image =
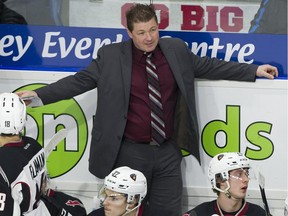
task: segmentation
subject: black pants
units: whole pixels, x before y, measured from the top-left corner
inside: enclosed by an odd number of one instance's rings
[[[181,166],[182,155],[179,147],[175,143],[174,141],[170,140],[158,146],[145,144],[135,143],[125,140],[124,139],[114,168],[121,166],[129,166],[130,168],[139,170],[147,177],[148,189],[144,204],[144,211],[143,216],[168,216],[177,216],[181,215],[182,195],[182,187],[183,189],[181,170]]]

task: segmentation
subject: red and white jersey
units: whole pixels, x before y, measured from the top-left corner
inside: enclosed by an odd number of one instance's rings
[[[46,165],[44,151],[41,145],[35,140],[29,137],[22,137],[22,141],[18,142],[9,143],[0,148],[0,216],[9,216],[7,215],[18,216],[34,211],[40,205],[41,191],[41,187],[45,177]]]
[[[55,191],[51,189],[49,189],[45,195],[43,195],[41,200],[44,202],[51,216],[85,216],[87,215],[86,210],[81,200],[75,197],[59,191]]]
[[[242,207],[236,212],[225,212],[221,210],[216,200],[212,200],[214,201],[203,203],[197,206],[193,209],[182,215],[185,216],[257,216],[266,216],[264,209],[257,205],[244,201]]]

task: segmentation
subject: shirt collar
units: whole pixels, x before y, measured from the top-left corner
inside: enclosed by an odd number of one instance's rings
[[[145,56],[146,59],[145,52],[143,52],[143,51],[136,48],[134,44],[133,43],[132,49],[133,55],[133,59],[137,61],[138,62],[140,62],[143,57]],[[161,59],[162,55],[163,55],[161,51],[159,46],[156,46],[155,50],[151,53],[153,53],[153,58],[157,59]]]

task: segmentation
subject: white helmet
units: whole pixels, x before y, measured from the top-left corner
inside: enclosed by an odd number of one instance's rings
[[[228,152],[224,153],[221,153],[214,156],[210,162],[208,170],[208,175],[210,182],[211,180],[212,188],[217,190],[221,192],[225,192],[224,191],[217,187],[216,182],[217,184],[216,177],[220,175],[222,179],[228,181],[229,177],[229,171],[241,168],[250,168],[250,166],[249,159],[245,157],[242,153],[236,152]],[[227,186],[226,191],[228,191],[230,187],[229,183],[227,182],[228,184],[228,188]]]
[[[104,189],[107,189],[112,190],[119,193],[127,194],[127,202],[129,203],[133,201],[135,197],[139,196],[138,206],[139,205],[140,205],[142,201],[145,197],[147,192],[147,184],[145,176],[139,171],[137,170],[132,169],[126,166],[125,166],[114,169],[106,178],[105,176],[104,185]]]
[[[26,121],[26,106],[22,99],[19,98],[19,96],[13,93],[4,93],[0,94],[0,134],[19,134],[23,129],[25,125]]]

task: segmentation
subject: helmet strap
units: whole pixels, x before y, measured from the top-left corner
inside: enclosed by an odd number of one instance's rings
[[[127,203],[126,210],[126,212],[121,216],[125,216],[128,215],[128,214],[136,209],[137,209],[136,214],[134,215],[138,215],[139,207],[138,209],[139,205],[139,204],[133,208],[131,209],[129,209],[129,203]]]
[[[227,186],[224,191],[224,193],[230,200],[231,196],[231,193],[229,192],[230,186],[230,184],[228,180],[227,180],[224,182],[228,185]]]

